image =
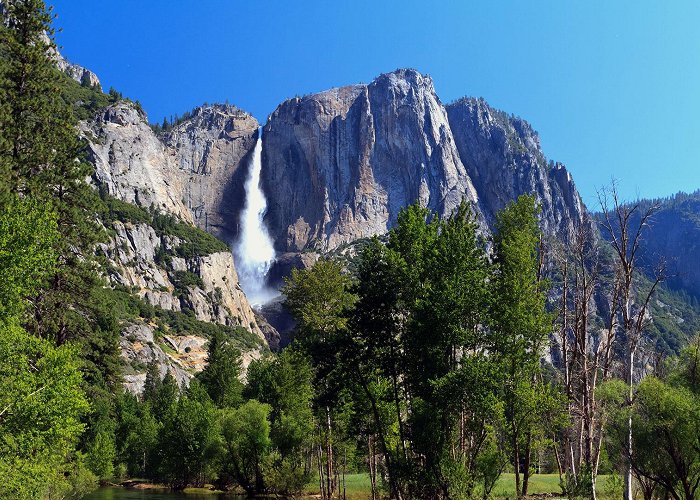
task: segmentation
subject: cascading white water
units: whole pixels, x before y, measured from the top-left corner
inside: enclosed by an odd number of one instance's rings
[[[276,296],[278,292],[266,286],[266,275],[275,259],[275,253],[272,240],[264,224],[263,219],[267,209],[267,202],[260,185],[262,142],[262,134],[260,130],[250,162],[248,176],[245,183],[245,205],[241,215],[239,236],[234,248],[234,256],[240,283],[250,302],[254,305],[260,305],[264,304]]]

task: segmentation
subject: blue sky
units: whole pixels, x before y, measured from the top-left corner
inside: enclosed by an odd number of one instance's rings
[[[153,122],[206,102],[228,101],[254,114],[262,122],[283,99],[346,84],[371,81],[378,74],[409,66],[431,75],[443,103],[465,95],[484,97],[491,105],[527,119],[539,131],[544,152],[549,158],[564,162],[571,171],[586,203],[593,207],[596,189],[617,177],[626,198],[663,196],[700,187],[700,1],[523,1],[307,0],[147,0],[49,0],[59,17],[54,24],[64,30],[56,36],[66,57],[95,71],[108,89],[111,85],[142,104]]]

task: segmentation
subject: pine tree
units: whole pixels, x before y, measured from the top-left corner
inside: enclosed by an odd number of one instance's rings
[[[225,334],[217,331],[209,341],[207,360],[207,364],[205,368],[197,377],[215,404],[219,407],[237,407],[242,401],[243,386],[239,379],[241,368],[241,362],[240,351],[234,346]]]
[[[146,378],[144,384],[144,388],[142,396],[143,400],[147,402],[155,400],[163,383],[160,373],[157,361],[154,359],[147,365]]]
[[[6,27],[0,31],[0,126],[0,201],[5,205],[13,195],[29,198],[50,208],[56,215],[60,237],[55,246],[58,256],[55,270],[48,283],[31,302],[33,309],[26,325],[29,331],[60,345],[69,340],[80,340],[86,345],[84,351],[89,362],[87,372],[88,380],[110,385],[118,384],[118,326],[107,305],[95,300],[95,290],[103,286],[92,257],[93,247],[100,237],[97,214],[100,210],[99,196],[85,181],[92,174],[92,167],[82,159],[82,146],[78,137],[77,122],[72,109],[61,97],[61,75],[56,67],[51,12],[41,0],[8,0],[6,4]]]

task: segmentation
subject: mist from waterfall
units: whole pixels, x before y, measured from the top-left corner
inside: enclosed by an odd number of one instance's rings
[[[250,160],[248,176],[245,183],[245,205],[241,214],[238,240],[234,246],[234,255],[236,267],[241,287],[252,304],[257,306],[265,304],[277,296],[278,292],[266,285],[266,276],[275,258],[275,252],[272,239],[264,224],[263,219],[267,209],[267,202],[260,185],[262,142],[262,134],[260,130],[256,144]]]

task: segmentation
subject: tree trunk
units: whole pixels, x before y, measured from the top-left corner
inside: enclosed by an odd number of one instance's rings
[[[347,452],[344,448],[343,465],[342,476],[343,496],[343,500],[346,500],[346,472]]]
[[[626,449],[624,480],[624,491],[623,500],[633,500],[632,481],[632,454],[633,450],[632,429],[632,417],[630,413],[627,424]],[[628,348],[628,365],[626,375],[627,380],[626,381],[629,387],[628,399],[627,404],[631,406],[633,395],[633,382],[634,350],[630,344]]]
[[[373,438],[371,434],[368,439],[369,464],[371,488],[372,500],[376,500],[377,496],[376,483],[376,455],[373,444]]]
[[[529,473],[531,454],[531,434],[532,433],[528,432],[526,448],[524,452],[525,465],[523,474],[522,495],[523,497],[527,496],[528,487],[529,481]]]
[[[318,456],[318,471],[319,475],[320,493],[322,500],[327,498],[325,490],[325,485],[323,469],[322,456],[322,449],[320,443],[317,450]]]
[[[513,443],[513,452],[514,456],[513,461],[515,478],[516,494],[516,498],[521,498],[521,490],[520,467],[520,458],[519,447],[515,425],[513,423],[512,427],[512,431],[513,435],[512,439]]]
[[[329,407],[326,407],[327,416],[326,453],[326,478],[328,498],[331,498],[334,492],[333,461],[333,455],[331,439],[331,420]]]

